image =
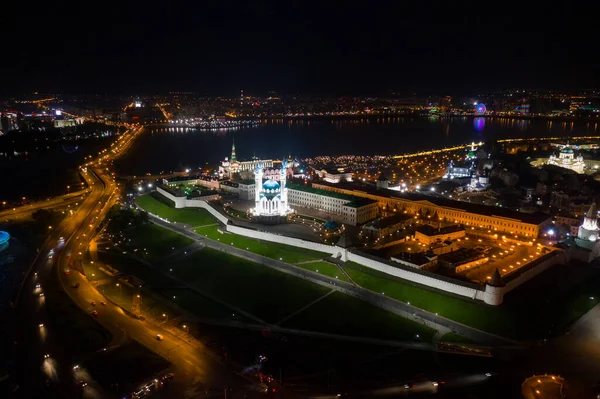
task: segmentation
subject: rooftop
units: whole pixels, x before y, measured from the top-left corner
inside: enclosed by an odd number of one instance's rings
[[[384,218],[380,218],[368,223],[366,226],[373,227],[377,229],[381,229],[389,227],[408,220],[412,219],[412,216],[406,214],[400,213],[402,214],[398,214],[388,217]]]
[[[356,208],[371,204],[377,202],[373,200],[366,198],[345,194],[317,188],[310,186],[292,183],[289,183],[285,186],[289,189],[306,192],[329,197],[336,198],[349,201],[343,205]]]
[[[431,225],[427,224],[417,227],[416,231],[427,236],[433,236],[447,234],[466,230],[463,227],[458,225],[454,225],[442,227],[435,227]]]
[[[454,209],[480,215],[499,217],[536,225],[540,225],[551,217],[543,212],[526,213],[515,211],[509,209],[466,202],[458,201],[446,198],[418,193],[400,193],[396,191],[386,190],[378,190],[373,187],[365,185],[358,185],[354,183],[343,182],[335,184],[330,184],[326,182],[319,182],[320,185],[341,189],[356,191],[387,198],[411,201],[416,202],[426,202],[440,207]]]

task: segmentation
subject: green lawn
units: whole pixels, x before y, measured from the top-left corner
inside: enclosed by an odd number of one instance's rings
[[[499,333],[506,333],[519,327],[511,325],[511,321],[502,308],[494,307],[459,298],[448,294],[428,289],[415,283],[393,277],[377,271],[366,268],[352,262],[350,262],[343,268],[358,285],[393,298],[447,318],[487,331]]]
[[[345,274],[335,265],[331,263],[322,261],[299,264],[296,266],[315,272],[317,272],[324,275],[347,282],[349,281]]]
[[[173,275],[198,289],[267,321],[274,322],[299,309],[328,291],[328,289],[237,257],[207,248],[175,263],[163,266],[173,268]]]
[[[345,335],[366,337],[391,340],[421,340],[425,342],[431,342],[434,332],[435,331],[420,324],[389,312],[357,299],[338,292],[337,291],[284,322],[283,327],[289,327]]]
[[[164,257],[169,254],[195,242],[189,238],[154,224],[149,224],[124,232],[124,235],[132,241],[128,240],[119,245],[133,252],[138,256],[149,261],[155,261]]]
[[[162,202],[154,196],[161,195],[157,193],[151,193],[136,198],[136,203],[148,212],[159,216],[173,222],[184,223],[193,226],[200,226],[217,223],[217,221],[209,212],[204,209],[188,208],[176,209]]]
[[[238,320],[247,321],[242,315],[235,315],[230,309],[187,288],[183,287],[181,288],[160,289],[159,293],[167,299],[175,303],[182,308],[201,318],[215,319]]]
[[[329,256],[328,254],[288,245],[258,240],[238,235],[228,233],[222,234],[217,231],[217,226],[207,226],[195,230],[196,233],[200,234],[212,239],[232,245],[238,248],[244,249],[257,254],[274,259],[281,260],[288,263],[296,263],[305,261],[316,260]]]

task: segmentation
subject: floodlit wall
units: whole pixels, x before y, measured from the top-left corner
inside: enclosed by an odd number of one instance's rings
[[[171,200],[175,203],[175,208],[181,208],[190,207],[201,208],[205,209],[210,213],[222,223],[227,225],[228,218],[224,215],[219,212],[211,206],[206,201],[214,198],[211,196],[207,197],[206,200],[202,199],[188,199],[185,197],[177,197],[170,193],[160,187],[157,187],[157,191],[162,195]]]
[[[229,224],[227,227],[228,232],[266,241],[284,244],[330,254],[334,256],[339,255],[340,251],[339,247],[294,238],[262,231],[254,230]]]
[[[395,277],[421,284],[428,287],[432,287],[440,290],[453,293],[467,298],[483,300],[484,291],[475,284],[460,284],[449,281],[450,280],[427,272],[417,272],[417,270],[408,266],[402,267],[402,265],[393,266],[388,264],[348,250],[348,260]]]
[[[539,260],[539,263],[507,282],[505,286],[499,287],[493,287],[487,284],[483,286],[473,283],[463,282],[417,269],[408,265],[399,264],[395,266],[388,264],[385,260],[339,247],[261,231],[228,224],[229,219],[212,207],[206,202],[202,200],[188,200],[184,197],[176,197],[157,186],[158,192],[175,202],[177,208],[187,207],[197,207],[205,209],[225,225],[227,232],[270,242],[280,243],[293,246],[330,254],[345,262],[350,261],[395,277],[439,290],[475,300],[482,301],[490,305],[501,305],[504,295],[548,269],[554,265],[568,262],[567,255],[564,251],[557,250],[547,255],[547,259]]]

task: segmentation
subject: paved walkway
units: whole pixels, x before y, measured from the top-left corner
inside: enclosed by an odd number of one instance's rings
[[[323,299],[327,297],[333,293],[337,291],[333,290],[332,290],[327,293],[314,300],[313,301],[294,312],[282,319],[275,323],[275,325],[280,325],[289,319],[308,308],[312,306]]]

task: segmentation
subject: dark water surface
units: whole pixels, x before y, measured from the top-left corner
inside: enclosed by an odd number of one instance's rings
[[[586,122],[561,122],[545,120],[464,118],[438,119],[405,117],[401,118],[368,118],[357,120],[275,120],[253,127],[244,127],[239,129],[204,131],[191,128],[158,127],[148,128],[126,155],[116,163],[118,172],[127,175],[179,171],[189,168],[194,169],[206,164],[213,164],[230,155],[232,140],[235,139],[238,160],[250,159],[254,155],[261,158],[279,159],[290,154],[296,157],[311,157],[321,155],[393,155],[478,141],[516,137],[532,137],[592,135],[598,131],[598,124]]]

